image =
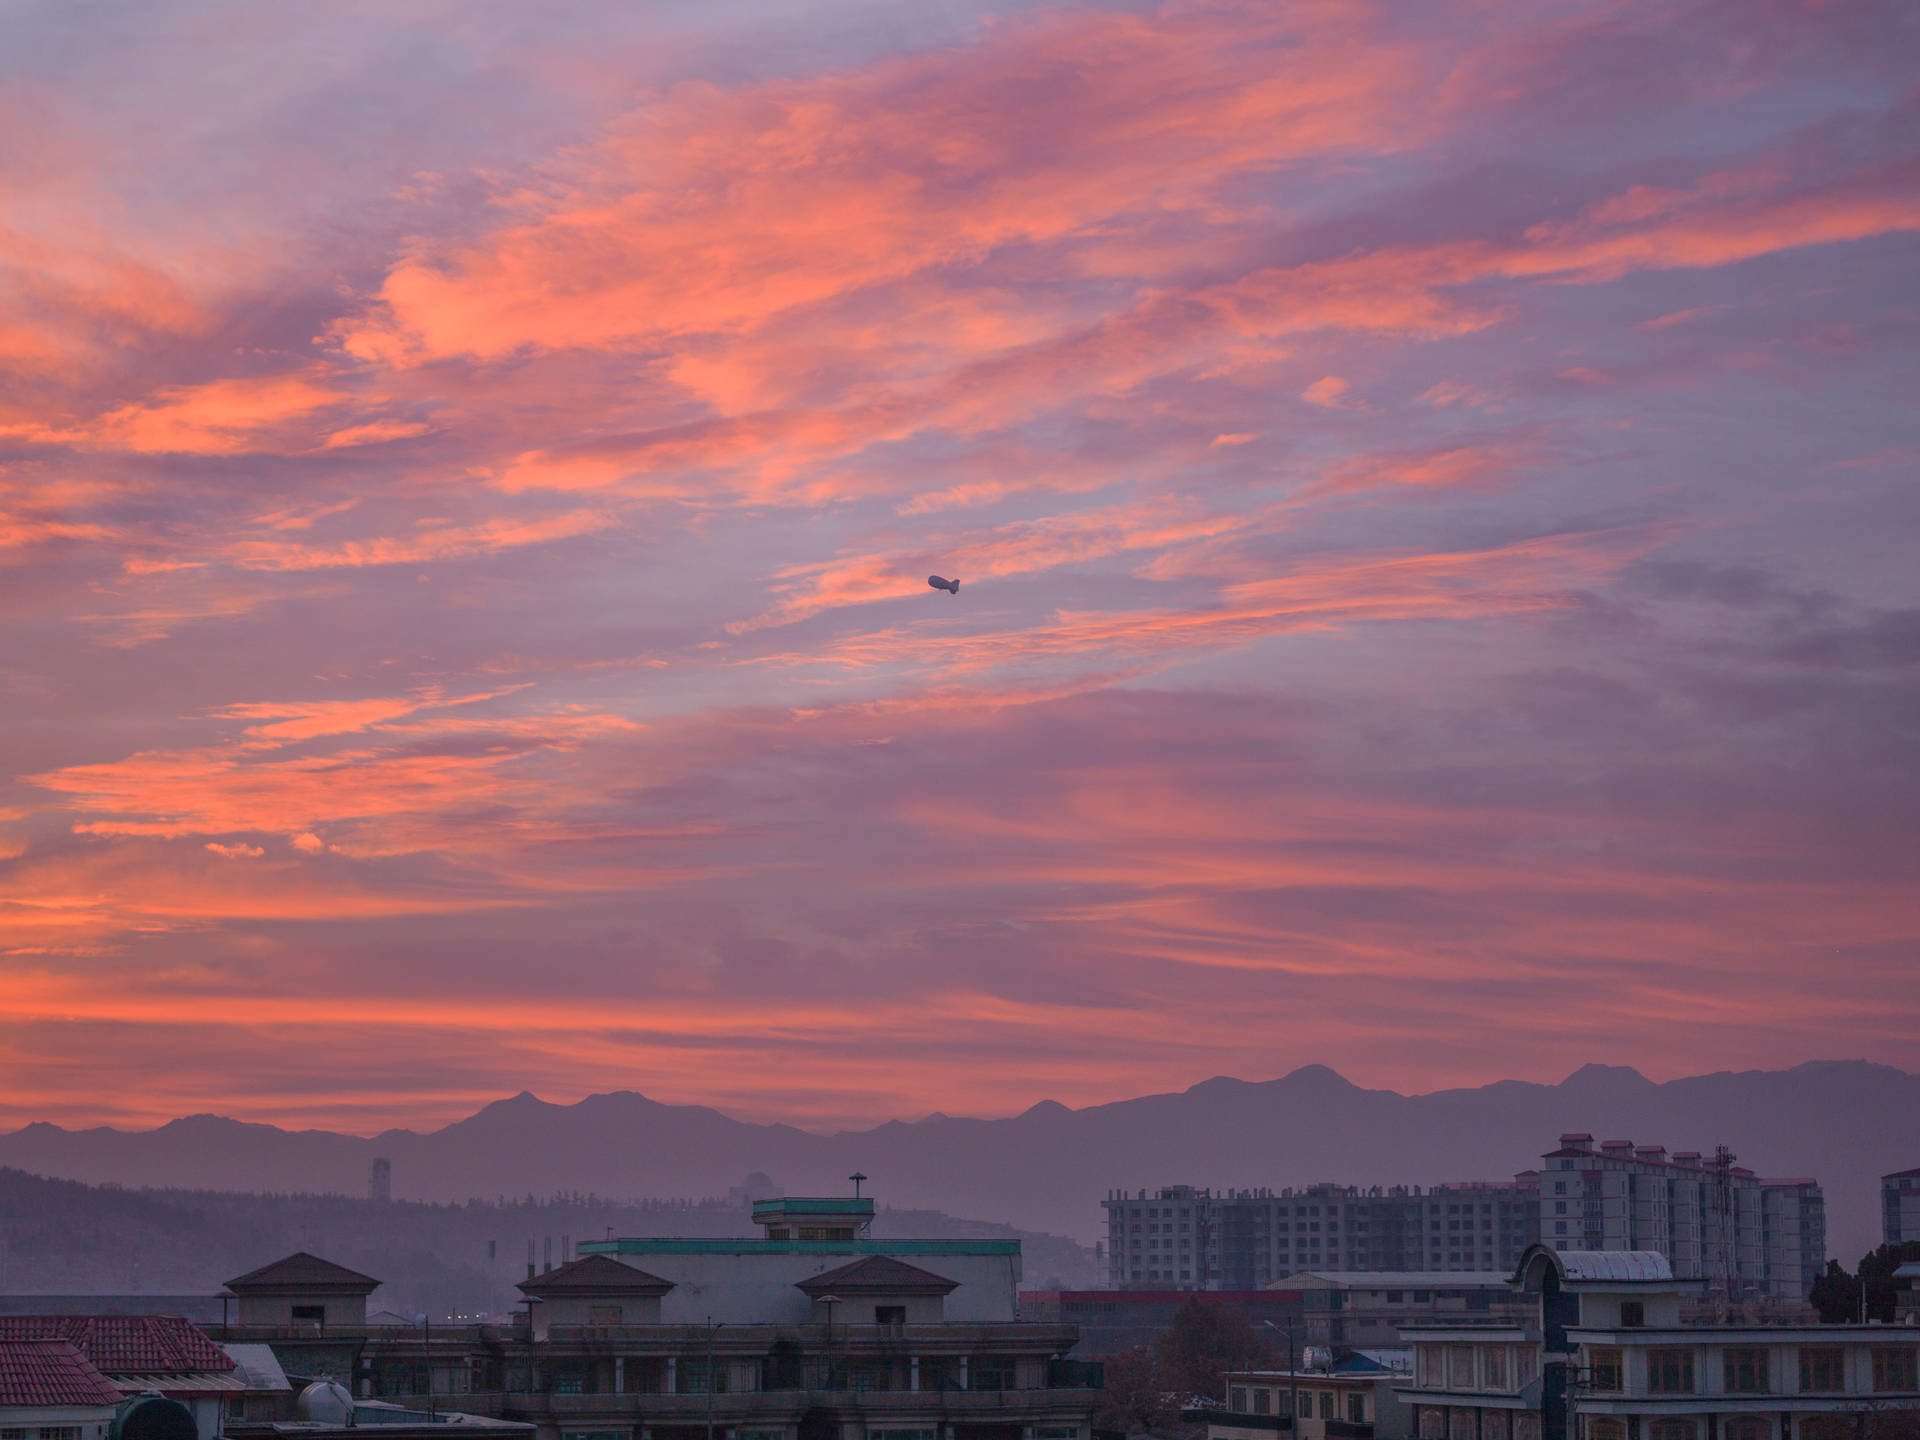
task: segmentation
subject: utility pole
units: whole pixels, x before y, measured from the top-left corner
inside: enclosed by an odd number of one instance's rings
[[[1293,1317],[1289,1316],[1286,1328],[1288,1343],[1289,1413],[1288,1435],[1297,1437],[1299,1433],[1298,1421],[1299,1415],[1295,1350],[1295,1334]],[[1261,1322],[1268,1328],[1277,1331],[1279,1327],[1269,1320]]]
[[[713,1398],[716,1386],[714,1367],[714,1341],[717,1330],[724,1327],[725,1322],[715,1323],[709,1314],[707,1322],[706,1367],[706,1440],[713,1440],[714,1432]]]

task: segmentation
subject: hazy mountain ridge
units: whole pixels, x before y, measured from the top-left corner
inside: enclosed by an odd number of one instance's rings
[[[1293,1185],[1325,1180],[1364,1184],[1504,1178],[1532,1165],[1565,1129],[1707,1152],[1724,1142],[1758,1173],[1816,1177],[1828,1193],[1831,1253],[1850,1262],[1879,1238],[1877,1176],[1920,1162],[1920,1075],[1862,1061],[1819,1061],[1777,1071],[1722,1072],[1657,1083],[1628,1068],[1588,1064],[1553,1086],[1513,1080],[1416,1096],[1360,1088],[1322,1065],[1258,1083],[1217,1076],[1185,1090],[1075,1109],[1046,1101],[1002,1120],[939,1116],[828,1135],[734,1120],[709,1107],[665,1105],[630,1091],[590,1096],[572,1105],[554,1105],[523,1092],[431,1133],[397,1130],[366,1138],[194,1116],[142,1133],[36,1124],[0,1138],[0,1164],[59,1178],[158,1187],[363,1194],[372,1157],[392,1159],[395,1195],[421,1200],[570,1192],[653,1198],[722,1193],[753,1169],[767,1172],[791,1192],[840,1193],[851,1170],[866,1171],[882,1203],[979,1216],[1090,1241],[1104,1231],[1099,1203],[1109,1187]]]

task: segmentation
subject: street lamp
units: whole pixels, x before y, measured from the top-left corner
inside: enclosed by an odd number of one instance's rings
[[[1289,1412],[1288,1434],[1297,1438],[1300,1434],[1295,1355],[1295,1337],[1293,1320],[1290,1315],[1286,1327],[1288,1346]],[[1278,1332],[1279,1328],[1270,1319],[1261,1323],[1267,1328]]]

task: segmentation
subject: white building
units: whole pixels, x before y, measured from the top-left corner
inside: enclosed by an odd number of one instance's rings
[[[1415,1385],[1401,1390],[1422,1440],[1701,1440],[1871,1440],[1920,1433],[1920,1326],[1689,1324],[1682,1321],[1683,1297],[1705,1287],[1701,1280],[1676,1279],[1667,1258],[1652,1252],[1565,1252],[1539,1245],[1525,1256],[1515,1282],[1538,1299],[1538,1321],[1520,1330],[1423,1328],[1410,1332],[1416,1355]]]

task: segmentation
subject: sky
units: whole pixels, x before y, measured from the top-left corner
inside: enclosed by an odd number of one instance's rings
[[[1366,1085],[1417,1091],[1628,1063],[1656,1078],[1856,1056],[1920,1070],[1920,404],[1920,11],[1900,0],[1169,0],[1165,3],[581,3],[10,0],[0,29],[0,1122],[146,1125],[195,1111],[356,1131],[439,1124],[525,1087],[554,1100],[619,1088],[813,1128],[1099,1101],[1321,1062]]]

